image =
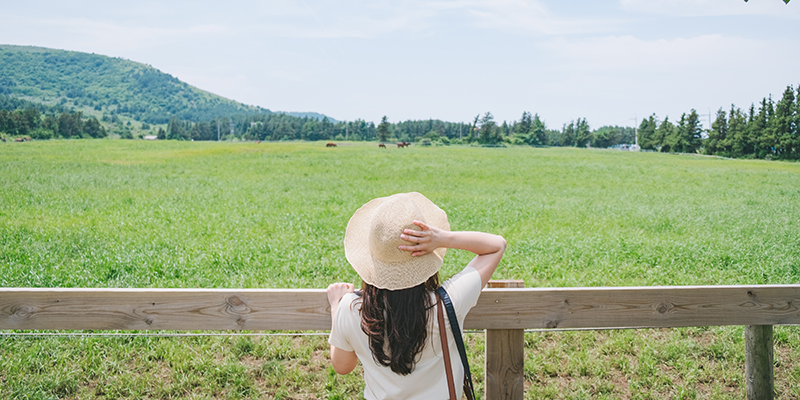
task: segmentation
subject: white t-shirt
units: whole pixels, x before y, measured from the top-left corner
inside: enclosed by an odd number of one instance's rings
[[[375,362],[369,347],[369,338],[361,329],[360,303],[358,295],[350,293],[342,297],[332,328],[328,343],[342,350],[355,352],[363,367],[365,383],[364,397],[368,400],[411,399],[435,400],[449,398],[445,369],[435,308],[429,316],[429,329],[425,344],[418,361],[409,375],[396,374],[389,368]],[[462,332],[464,319],[471,308],[476,304],[482,290],[480,274],[473,268],[467,267],[442,285],[448,293],[452,301]],[[464,373],[445,309],[443,309],[454,381],[457,397],[461,398]],[[435,302],[435,293],[430,294]]]

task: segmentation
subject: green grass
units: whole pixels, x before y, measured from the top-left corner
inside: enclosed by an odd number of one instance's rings
[[[583,149],[477,148],[463,146],[380,150],[373,144],[343,144],[333,150],[319,143],[197,143],[96,140],[0,144],[0,287],[140,287],[321,288],[336,280],[356,282],[357,277],[345,260],[342,245],[344,228],[355,209],[373,197],[418,190],[447,211],[453,229],[480,230],[504,235],[510,245],[495,278],[525,280],[526,286],[604,286],[798,283],[800,264],[800,164]],[[328,369],[325,338],[0,338],[0,398],[359,398],[362,384],[358,375],[338,377]],[[634,331],[526,333],[526,398],[743,398],[743,341],[740,327]],[[794,328],[776,327],[776,385],[786,399],[800,396],[799,332]],[[452,251],[445,262],[444,275],[454,274],[470,259],[468,253]],[[473,363],[482,389],[482,335],[471,335]]]

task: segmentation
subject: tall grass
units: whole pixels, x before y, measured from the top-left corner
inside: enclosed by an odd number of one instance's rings
[[[115,141],[54,141],[0,145],[0,287],[324,287],[334,280],[358,281],[344,257],[341,238],[350,215],[366,200],[399,192],[420,191],[447,211],[453,229],[480,230],[505,235],[510,247],[495,277],[524,279],[527,286],[602,286],[797,283],[800,270],[800,164],[598,150],[452,147],[385,149],[363,143],[326,148],[323,143],[201,143]],[[42,339],[0,338],[0,396],[133,398],[214,397],[358,398],[361,384],[357,377],[336,377],[326,368],[324,339],[203,338],[199,339]],[[528,334],[526,357],[527,395],[531,398],[664,398],[739,398],[742,394],[742,350],[738,328],[694,329],[686,330]],[[800,369],[796,364],[797,331],[779,327],[779,358],[790,364],[778,370],[779,386],[799,397]],[[463,252],[450,252],[443,273],[456,273],[470,258]],[[289,349],[277,357],[267,349],[277,340]],[[474,356],[480,361],[481,335],[474,337]]]

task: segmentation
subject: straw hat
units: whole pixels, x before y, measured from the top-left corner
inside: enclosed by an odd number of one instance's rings
[[[412,222],[417,220],[444,230],[450,229],[446,213],[419,192],[397,194],[372,200],[361,207],[351,218],[347,226],[344,241],[346,258],[362,279],[367,283],[382,289],[396,290],[408,288],[421,284],[438,271],[442,264],[446,249],[440,248],[422,256],[411,257],[411,252],[398,249],[399,245],[407,245],[411,243],[400,238],[404,229],[422,230]]]

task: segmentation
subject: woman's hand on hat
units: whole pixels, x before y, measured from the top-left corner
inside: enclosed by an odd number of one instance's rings
[[[443,247],[444,235],[445,231],[427,224],[423,222],[415,220],[413,223],[421,228],[421,230],[405,229],[400,236],[401,239],[413,243],[413,245],[400,245],[398,249],[412,252],[411,256],[421,256],[432,252],[438,248]]]

